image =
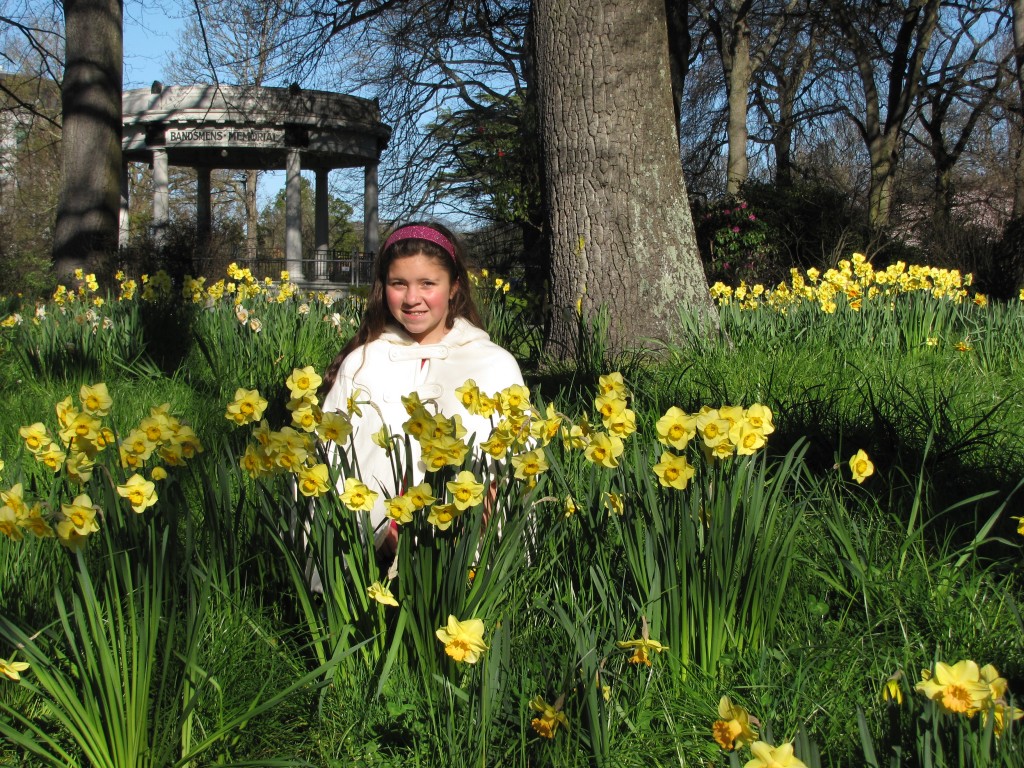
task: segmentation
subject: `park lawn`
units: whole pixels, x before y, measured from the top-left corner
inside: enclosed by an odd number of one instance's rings
[[[912,765],[1024,765],[1013,697],[1023,687],[1018,483],[1024,475],[1023,305],[981,302],[936,270],[925,288],[869,274],[856,261],[832,275],[741,296],[718,287],[722,329],[713,334],[682,322],[679,339],[655,353],[610,354],[598,338],[572,368],[544,361],[520,320],[522,305],[502,290],[483,297],[493,336],[538,363],[527,372],[533,407],[501,412],[528,440],[499,446],[501,526],[483,525],[480,504],[472,504],[442,530],[418,509],[399,537],[399,579],[386,583],[354,513],[335,493],[296,493],[318,464],[333,482],[339,469],[310,443],[288,438],[295,369],[322,370],[350,332],[359,307],[233,276],[237,292],[190,282],[181,298],[157,279],[96,304],[88,289],[64,294],[32,322],[32,307],[4,331],[0,379],[6,406],[0,420],[0,483],[6,507],[46,519],[59,537],[36,537],[24,524],[0,542],[0,657],[21,679],[0,678],[3,757],[25,765],[398,765],[740,765],[790,744],[806,765],[886,764],[898,752]],[[18,429],[41,421],[58,441],[57,402],[84,411],[81,387],[103,381],[113,400],[110,416],[98,416],[122,443],[153,414],[171,416],[172,434],[137,464],[110,448],[97,454],[92,477],[78,484],[65,464],[55,474],[33,456]],[[427,480],[438,503],[457,499],[462,462],[447,464]],[[70,533],[82,492],[100,510],[94,532]],[[251,389],[267,402],[260,419],[238,414]],[[190,442],[180,425],[191,425],[203,450],[178,451]],[[129,486],[135,473],[154,487],[132,497]],[[311,566],[324,583],[323,594],[310,589]],[[386,587],[399,606],[378,602]]]

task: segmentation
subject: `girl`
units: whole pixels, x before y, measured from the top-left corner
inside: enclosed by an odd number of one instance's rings
[[[436,224],[414,223],[398,228],[388,237],[376,260],[374,280],[360,328],[327,369],[322,389],[327,392],[322,411],[347,411],[352,419],[352,442],[359,479],[380,495],[370,516],[380,557],[389,563],[397,540],[397,529],[387,524],[383,499],[401,494],[404,489],[395,486],[391,462],[384,450],[373,442],[372,436],[386,425],[392,435],[402,435],[402,424],[409,419],[401,398],[415,392],[423,403],[432,402],[443,416],[460,416],[468,440],[474,436],[477,444],[490,436],[490,420],[467,413],[455,391],[471,378],[483,393],[492,394],[514,384],[524,383],[515,358],[488,338],[472,298],[462,250],[449,229]],[[424,476],[417,442],[412,440],[413,482],[418,484]],[[350,403],[373,403],[360,406],[358,415]]]

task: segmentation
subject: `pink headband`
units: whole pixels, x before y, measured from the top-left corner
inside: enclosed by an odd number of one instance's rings
[[[389,236],[383,247],[382,252],[387,250],[390,246],[399,241],[411,239],[422,239],[434,243],[446,251],[453,261],[456,261],[455,249],[450,240],[437,230],[427,226],[413,225],[399,228]]]

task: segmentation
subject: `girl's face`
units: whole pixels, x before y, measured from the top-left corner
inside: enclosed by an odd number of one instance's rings
[[[458,289],[458,285],[452,283],[448,270],[434,258],[421,254],[394,259],[389,268],[385,289],[385,296],[388,308],[392,316],[414,340],[421,344],[438,343],[446,335],[449,302]]]

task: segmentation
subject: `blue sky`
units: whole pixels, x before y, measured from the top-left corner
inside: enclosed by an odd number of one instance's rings
[[[149,86],[153,81],[163,77],[163,70],[169,55],[176,45],[178,31],[183,23],[183,10],[179,5],[169,3],[164,0],[146,0],[145,4],[138,2],[125,3],[124,15],[124,87],[128,89]]]

